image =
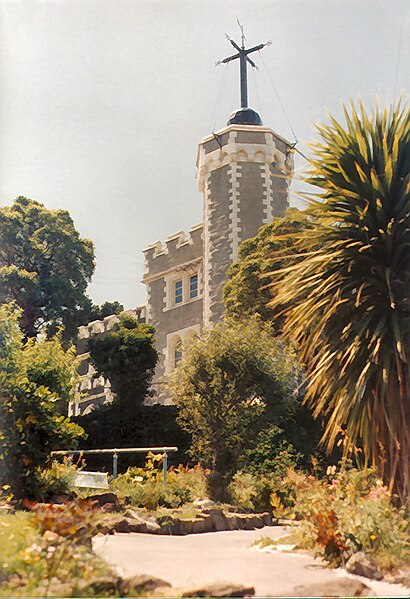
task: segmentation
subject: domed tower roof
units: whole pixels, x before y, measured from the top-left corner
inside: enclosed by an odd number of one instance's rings
[[[261,126],[263,125],[260,115],[254,110],[250,108],[240,108],[231,113],[230,117],[227,123],[228,126],[234,124]]]

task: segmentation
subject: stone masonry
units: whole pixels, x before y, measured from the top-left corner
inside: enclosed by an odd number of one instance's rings
[[[288,205],[288,190],[293,170],[293,151],[290,144],[270,129],[259,125],[231,124],[222,130],[203,139],[199,145],[197,157],[197,180],[203,199],[203,222],[193,227],[187,234],[180,232],[169,237],[164,243],[157,242],[144,249],[145,268],[142,282],[147,286],[147,305],[138,309],[139,319],[155,326],[157,348],[160,354],[153,385],[154,396],[150,401],[166,404],[170,402],[163,384],[170,372],[174,369],[193,337],[199,334],[203,328],[215,325],[222,318],[224,309],[222,295],[227,269],[238,257],[238,249],[241,242],[256,235],[260,227],[283,215]],[[97,403],[111,402],[113,398],[108,381],[95,380],[87,360],[86,347],[84,347],[82,365],[84,372],[80,387],[82,399],[69,409],[74,413],[83,413]],[[103,334],[106,327],[113,326],[116,317],[107,318],[79,329],[79,347],[92,334]]]

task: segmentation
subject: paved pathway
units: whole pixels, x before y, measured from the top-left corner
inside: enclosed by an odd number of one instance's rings
[[[151,575],[168,581],[176,588],[192,589],[204,584],[219,582],[239,583],[254,586],[257,597],[290,596],[295,586],[319,583],[339,577],[341,573],[324,567],[322,562],[306,555],[277,552],[264,552],[249,548],[253,541],[263,536],[278,537],[284,534],[284,529],[280,527],[266,527],[260,530],[219,532],[182,536],[162,536],[134,533],[94,538],[94,548],[104,558],[115,566],[121,575],[126,576],[141,574]],[[373,596],[385,597],[392,596],[408,597],[408,591],[398,585],[392,585],[362,579],[367,585],[372,587]]]

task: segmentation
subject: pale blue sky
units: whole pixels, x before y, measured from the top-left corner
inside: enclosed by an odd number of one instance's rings
[[[195,158],[199,139],[224,125],[231,111],[239,106],[237,63],[215,68],[214,63],[232,52],[224,33],[239,41],[237,18],[244,24],[249,45],[272,40],[272,45],[263,50],[263,57],[254,55],[260,70],[250,77],[250,105],[259,111],[265,124],[292,141],[289,125],[267,75],[271,75],[299,141],[298,147],[306,153],[308,141],[316,139],[312,121],[325,121],[327,111],[341,117],[341,103],[361,97],[369,107],[378,93],[383,103],[402,93],[408,99],[410,85],[410,2],[406,0],[69,0],[0,0],[1,70],[0,95],[0,205],[10,204],[17,195],[26,195],[52,208],[68,208],[81,235],[94,240],[98,265],[89,292],[95,302],[119,299],[128,309],[145,302],[145,288],[139,283],[143,270],[142,249],[153,242],[202,221],[202,202],[195,179]],[[293,183],[292,204],[297,205],[295,192],[301,184]],[[299,157],[296,162],[297,174],[304,165]],[[220,91],[220,103],[214,115],[214,108]]]

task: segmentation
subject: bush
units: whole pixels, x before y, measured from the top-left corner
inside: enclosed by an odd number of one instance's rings
[[[157,468],[162,464],[162,456],[149,454],[144,468],[129,467],[127,472],[112,480],[110,484],[112,490],[123,497],[128,497],[135,506],[144,507],[151,510],[161,506],[172,508],[179,507],[186,503],[206,497],[206,484],[207,472],[198,465],[192,468],[180,465],[176,468],[171,467],[167,474],[167,485],[163,486],[163,476],[162,469]]]
[[[51,341],[40,339],[23,345],[22,334],[18,324],[19,313],[12,306],[2,305],[0,309],[0,385],[2,393],[0,399],[0,486],[9,485],[16,499],[31,498],[38,498],[37,477],[38,468],[43,466],[53,449],[76,447],[84,433],[83,429],[61,414],[61,405],[65,403],[69,396],[68,381],[72,381],[73,366],[75,359],[72,351],[65,352],[61,346],[58,337]],[[74,394],[73,384],[70,392]]]
[[[38,467],[35,473],[37,481],[36,485],[38,490],[38,493],[42,500],[49,498],[55,495],[66,495],[71,493],[73,489],[72,484],[77,468],[73,463],[72,458],[67,457],[66,456],[62,462],[53,461],[50,467],[43,469]]]
[[[1,596],[25,597],[30,596],[79,596],[80,586],[98,576],[108,576],[109,566],[93,553],[91,547],[91,537],[95,532],[95,514],[91,504],[80,501],[64,505],[54,505],[44,506],[26,503],[34,513],[19,513],[0,516],[0,524]]]
[[[264,475],[257,475],[240,471],[235,474],[228,488],[230,499],[235,506],[246,511],[271,511],[270,497],[272,492],[273,483],[272,479]]]
[[[405,507],[395,508],[389,491],[377,477],[373,469],[356,469],[345,463],[337,473],[335,466],[328,468],[327,476],[321,481],[312,476],[306,477],[298,486],[295,504],[295,511],[298,517],[302,518],[302,523],[296,532],[298,544],[303,547],[316,549],[321,556],[333,564],[339,565],[355,551],[361,550],[373,558],[383,571],[390,571],[409,561],[409,514]]]
[[[242,323],[224,321],[205,333],[202,338],[194,340],[168,382],[170,393],[179,410],[178,421],[182,428],[193,436],[189,455],[211,469],[212,473],[208,480],[210,497],[217,501],[226,501],[227,489],[234,473],[241,467],[241,458],[246,451],[254,447],[260,432],[272,424],[283,428],[295,411],[299,401],[294,392],[297,386],[297,363],[293,350],[278,339],[273,339],[270,328],[254,318]]]
[[[278,476],[285,476],[289,468],[295,468],[300,458],[293,445],[287,439],[285,435],[284,430],[273,424],[259,432],[256,442],[255,447],[244,451],[241,460],[241,469],[257,473]]]

